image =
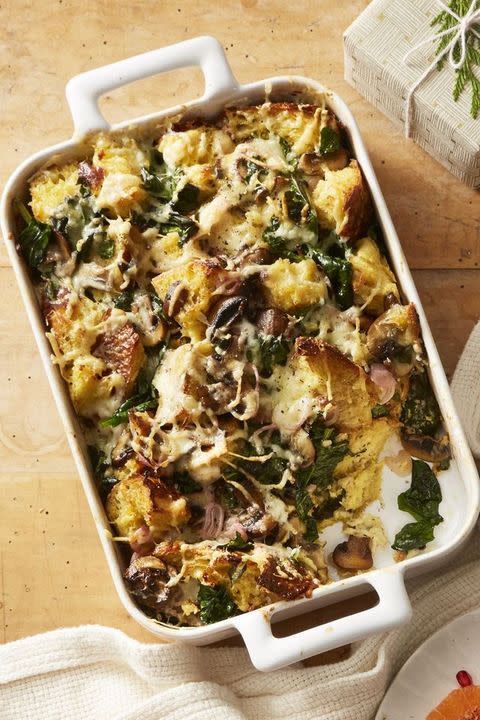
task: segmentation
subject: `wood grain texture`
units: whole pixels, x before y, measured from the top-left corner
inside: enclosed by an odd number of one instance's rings
[[[332,3],[327,0],[301,0],[295,4],[280,0],[226,0],[220,4],[205,0],[181,0],[159,3],[152,0],[54,0],[8,0],[2,4],[2,65],[0,69],[0,95],[2,103],[0,184],[19,162],[35,151],[71,135],[71,123],[64,95],[65,82],[75,73],[199,34],[215,34],[224,45],[236,76],[243,83],[276,74],[305,74],[332,86],[349,103],[358,120],[420,292],[448,374],[452,373],[462,346],[480,312],[479,273],[480,243],[478,194],[466,188],[401,134],[390,122],[355,93],[343,80],[342,32],[368,2]],[[2,292],[0,320],[0,478],[3,502],[0,507],[0,529],[3,641],[66,625],[97,622],[121,628],[136,638],[148,641],[153,638],[129,619],[116,596],[89,511],[77,477],[3,245],[0,249],[0,285]],[[110,120],[132,118],[188,99],[202,92],[200,72],[184,70],[120,89],[102,99],[102,107]]]

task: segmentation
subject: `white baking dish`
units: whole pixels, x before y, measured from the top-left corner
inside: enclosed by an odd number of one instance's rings
[[[67,85],[67,96],[75,126],[74,138],[42,151],[25,161],[8,180],[1,202],[1,227],[25,305],[77,466],[99,533],[117,591],[125,608],[141,625],[162,638],[205,644],[241,632],[254,665],[260,670],[271,670],[396,626],[409,620],[411,609],[404,583],[405,573],[425,571],[444,560],[465,541],[473,526],[479,510],[479,488],[477,472],[452,402],[446,378],[396,233],[354,118],[342,100],[315,81],[301,77],[277,77],[243,86],[238,84],[232,74],[221,45],[213,38],[201,37],[125,60],[75,77]],[[50,359],[50,349],[29,275],[15,248],[12,198],[26,195],[27,179],[41,166],[55,158],[64,159],[81,151],[81,137],[93,130],[110,128],[97,107],[98,98],[109,90],[153,74],[195,65],[201,66],[205,77],[205,93],[200,100],[115,126],[140,130],[164,117],[181,112],[214,116],[225,104],[256,103],[266,99],[313,99],[326,92],[328,104],[348,130],[354,151],[368,182],[389,253],[405,299],[414,302],[419,314],[425,346],[429,357],[432,382],[450,435],[454,458],[451,468],[439,476],[444,498],[440,510],[446,521],[436,529],[436,539],[424,552],[399,564],[393,563],[391,551],[376,555],[376,569],[366,574],[336,581],[314,591],[312,598],[280,603],[208,626],[189,628],[174,628],[149,619],[135,604],[126,589],[122,577],[122,560],[111,538],[110,528],[91,476],[81,432],[71,406],[65,384]],[[378,593],[379,601],[375,607],[283,638],[273,637],[270,621],[299,614],[353,596],[372,588]],[[385,470],[383,481],[384,507],[377,503],[373,510],[381,515],[390,536],[409,520],[396,509],[396,497],[405,487],[404,481]],[[327,545],[333,547],[341,538],[335,526],[327,531]]]

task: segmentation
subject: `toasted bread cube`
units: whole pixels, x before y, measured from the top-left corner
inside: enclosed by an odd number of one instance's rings
[[[321,226],[327,229],[334,230],[339,236],[353,240],[361,236],[368,227],[372,213],[370,196],[359,166],[356,160],[352,159],[349,166],[338,171],[325,170],[325,178],[318,181],[312,197]]]
[[[335,347],[323,341],[308,337],[301,337],[296,340],[293,352],[284,368],[276,368],[273,375],[271,403],[279,423],[283,414],[287,415],[289,409],[302,398],[325,398],[331,403],[334,409],[336,427],[341,431],[348,431],[372,423],[371,410],[376,403],[376,392],[375,387],[363,368],[357,365]]]
[[[269,306],[280,308],[288,312],[294,312],[306,307],[319,303],[323,303],[327,296],[327,288],[322,275],[312,259],[306,259],[296,263],[291,262],[287,259],[279,259],[274,263],[266,267],[262,274],[263,289]]]
[[[93,165],[101,168],[104,172],[104,177],[97,195],[97,204],[100,208],[109,209],[122,217],[127,217],[133,209],[141,209],[142,203],[149,197],[143,187],[141,175],[141,168],[147,164],[147,158],[133,138],[124,137],[117,139],[101,134],[97,139],[94,148]]]
[[[103,375],[106,369],[103,361],[90,355],[86,355],[76,358],[73,362],[68,381],[70,394],[77,413],[83,417],[97,417],[106,418],[112,415],[120,403],[125,393],[125,382],[122,376],[117,373]]]
[[[170,168],[181,166],[190,166],[214,163],[217,158],[233,151],[234,147],[231,139],[224,131],[211,127],[202,126],[186,130],[168,132],[161,138],[158,148],[163,155],[164,160]]]
[[[127,323],[115,332],[110,334],[106,334],[100,337],[92,352],[93,355],[104,360],[106,367],[122,375],[125,381],[127,392],[130,390],[137,376],[139,371],[145,360],[145,352],[139,335],[131,323]]]
[[[355,303],[365,307],[366,311],[376,316],[384,312],[384,303],[386,295],[391,294],[398,300],[399,294],[394,274],[390,269],[385,258],[381,253],[376,243],[368,236],[359,241],[348,257],[353,269],[353,286],[355,297]]]
[[[227,273],[216,260],[205,260],[201,259],[189,262],[166,271],[153,279],[152,283],[159,297],[163,300],[171,300],[174,293],[178,301],[171,302],[171,314],[181,326],[184,335],[190,337],[195,341],[199,341],[205,336],[206,324],[205,316],[212,298],[212,294],[227,278]]]
[[[132,325],[126,321],[125,313],[117,309],[113,311],[120,321],[118,329],[113,333],[108,327],[108,318],[101,306],[84,297],[69,303],[47,307],[47,321],[51,328],[50,340],[56,354],[63,376],[68,383],[73,402],[80,415],[87,417],[98,414],[102,417],[109,417],[120,403],[126,391],[130,390],[144,361],[144,350],[138,334]]]
[[[159,541],[167,530],[180,527],[188,521],[189,515],[186,499],[173,489],[157,478],[146,478],[141,475],[135,475],[118,482],[112,489],[107,499],[106,508],[108,518],[116,527],[121,536],[129,538],[140,527],[145,524],[150,528],[154,541]]]
[[[349,433],[349,447],[351,454],[345,456],[335,469],[334,476],[340,486],[346,493],[342,501],[342,507],[349,511],[356,511],[364,508],[371,502],[378,498],[381,485],[381,475],[382,463],[379,459],[379,455],[392,432],[392,422],[387,418],[378,418],[368,424]]]
[[[321,127],[328,124],[337,130],[336,120],[328,110],[309,105],[299,106],[293,103],[282,102],[278,103],[267,103],[263,105],[225,111],[224,126],[228,133],[238,142],[245,140],[252,136],[267,137],[272,134],[277,136],[286,141],[297,155],[315,151],[319,144]]]
[[[37,221],[44,222],[48,222],[52,217],[60,205],[67,199],[78,195],[80,188],[78,181],[78,169],[76,164],[69,164],[61,167],[55,167],[41,172],[34,177],[30,184],[31,201],[30,203],[34,217]]]

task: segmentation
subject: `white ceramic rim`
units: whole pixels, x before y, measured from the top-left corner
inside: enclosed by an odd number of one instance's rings
[[[442,562],[464,543],[473,527],[479,511],[479,485],[477,471],[453,404],[448,384],[421,304],[390,216],[357,125],[348,107],[340,97],[314,80],[297,76],[280,76],[241,86],[235,80],[222,47],[215,38],[204,36],[153,51],[76,76],[67,85],[67,97],[74,121],[75,133],[72,139],[39,152],[23,162],[7,181],[1,201],[0,222],[7,249],[47,375],[100,537],[117,592],[127,612],[141,625],[157,636],[201,645],[220,640],[238,631],[242,635],[253,663],[259,670],[272,670],[397,626],[410,619],[411,609],[404,583],[404,572],[423,572]],[[393,265],[405,298],[415,303],[419,316],[433,384],[449,433],[467,496],[464,525],[453,541],[394,566],[375,570],[318,588],[310,599],[276,603],[212,625],[192,628],[174,628],[150,619],[136,606],[124,585],[119,553],[112,540],[107,519],[90,472],[85,446],[64,382],[50,358],[51,350],[45,335],[43,322],[27,271],[15,248],[15,225],[11,206],[13,197],[24,194],[27,178],[54,156],[67,155],[80,148],[84,135],[99,129],[135,128],[180,113],[214,114],[227,104],[254,102],[275,95],[289,96],[300,92],[312,95],[326,95],[328,104],[348,130],[353,147],[369,186]],[[199,66],[205,75],[205,93],[200,99],[110,127],[100,112],[96,101],[105,92],[150,75],[189,66]],[[283,619],[363,592],[371,587],[378,593],[379,601],[375,607],[283,638],[274,637],[271,630],[272,617]]]

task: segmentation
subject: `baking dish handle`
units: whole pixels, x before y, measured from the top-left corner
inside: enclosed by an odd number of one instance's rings
[[[109,125],[98,108],[98,99],[106,92],[141,79],[160,73],[187,67],[198,66],[202,69],[205,80],[205,90],[202,100],[210,100],[231,94],[238,86],[227,60],[223,47],[215,38],[208,36],[201,36],[139,55],[77,75],[67,83],[66,94],[73,120],[76,135],[82,135],[93,130],[108,129]]]
[[[239,616],[234,619],[234,625],[242,636],[254,666],[260,671],[271,671],[361,639],[373,634],[389,630],[409,620],[412,612],[401,569],[386,569],[370,575],[364,580],[376,590],[380,601],[373,607],[351,615],[281,638],[273,637],[268,610],[262,609]],[[325,589],[328,595],[328,585]]]

